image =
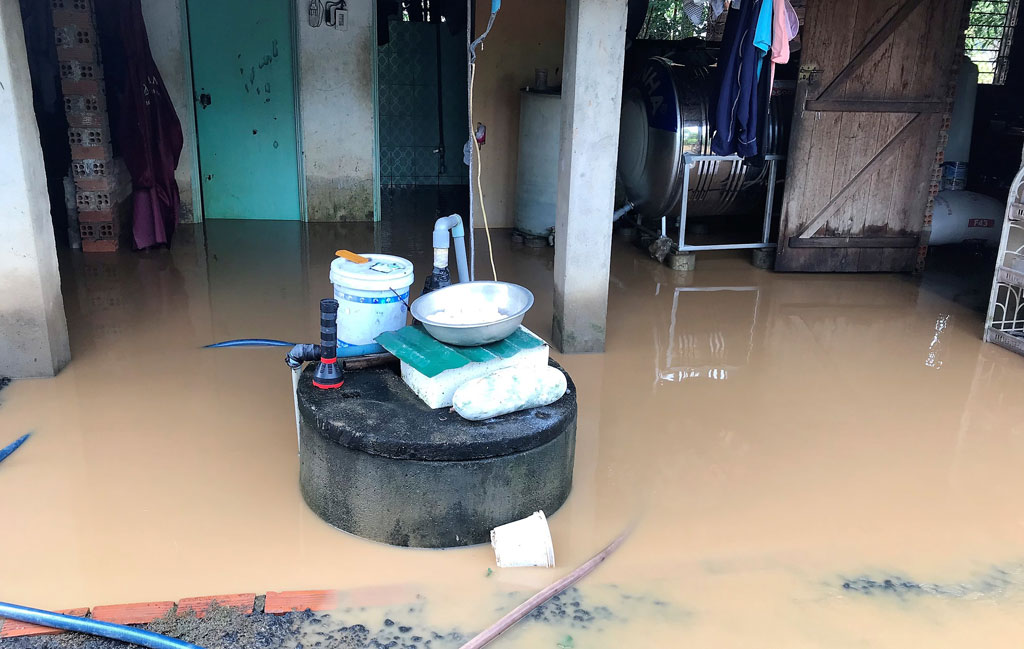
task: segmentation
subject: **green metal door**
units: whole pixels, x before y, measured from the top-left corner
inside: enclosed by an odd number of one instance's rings
[[[300,197],[293,80],[291,0],[188,0],[187,6],[203,210],[206,218],[296,220],[300,219]]]

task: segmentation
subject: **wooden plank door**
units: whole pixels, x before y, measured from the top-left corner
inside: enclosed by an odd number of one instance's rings
[[[187,5],[203,210],[205,218],[289,220],[300,219],[300,192],[293,81],[292,3],[281,0],[188,0]]]
[[[929,191],[935,170],[939,135],[952,98],[955,63],[958,57],[964,0],[808,0],[801,62],[776,265],[778,271],[913,271],[917,260]]]

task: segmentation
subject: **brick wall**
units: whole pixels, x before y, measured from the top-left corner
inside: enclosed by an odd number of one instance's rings
[[[113,252],[130,243],[131,183],[125,166],[113,156],[103,76],[102,60],[94,16],[90,0],[50,0],[54,22],[54,32],[65,111],[69,125],[68,134],[72,160],[72,174],[76,189],[75,202],[79,212],[79,226],[84,252]]]

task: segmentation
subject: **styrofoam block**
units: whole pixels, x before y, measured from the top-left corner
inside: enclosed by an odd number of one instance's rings
[[[451,407],[453,396],[457,388],[470,380],[486,376],[497,370],[507,368],[533,368],[542,369],[548,365],[549,345],[543,345],[522,351],[510,358],[471,363],[459,368],[445,371],[432,378],[427,377],[403,361],[401,365],[401,375],[404,382],[431,408]]]

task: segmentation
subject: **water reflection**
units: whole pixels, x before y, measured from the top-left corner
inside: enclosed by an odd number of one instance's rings
[[[654,324],[653,333],[656,360],[655,382],[680,382],[692,379],[727,380],[731,373],[748,364],[754,343],[754,332],[757,326],[760,297],[759,288],[752,286],[711,286],[707,287],[674,287],[667,337],[663,339],[661,328]]]

